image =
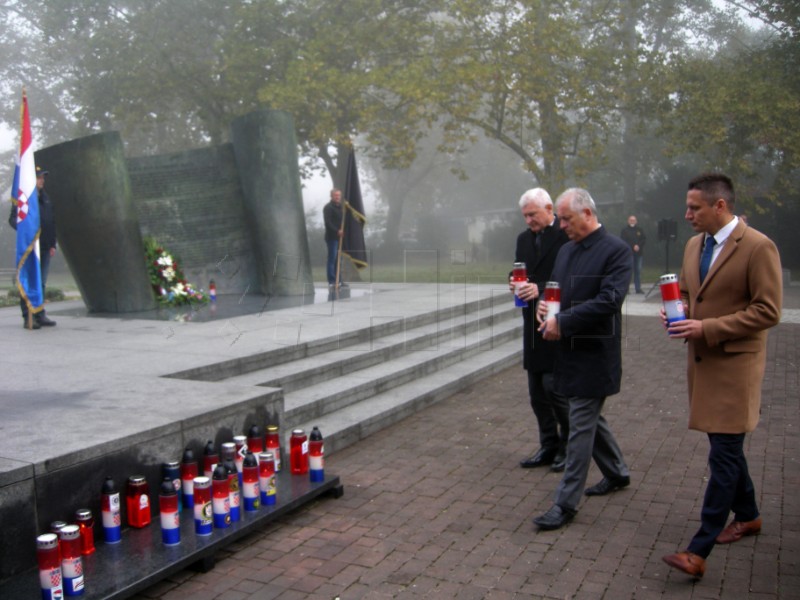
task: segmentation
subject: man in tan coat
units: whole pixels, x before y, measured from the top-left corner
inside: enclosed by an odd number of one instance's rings
[[[667,327],[670,337],[688,340],[688,386],[690,407],[689,428],[708,433],[709,443],[709,478],[701,514],[701,526],[685,551],[663,557],[666,563],[697,578],[705,573],[705,561],[716,543],[731,543],[760,532],[761,520],[743,449],[745,434],[755,429],[759,418],[762,381],[765,367],[767,330],[779,322],[782,302],[782,272],[777,248],[771,240],[733,215],[735,196],[732,181],[726,175],[711,173],[694,177],[688,187],[685,218],[699,234],[687,241],[680,278],[681,295],[687,318]],[[725,526],[731,510],[734,521]],[[662,322],[666,325],[666,319],[662,309]]]

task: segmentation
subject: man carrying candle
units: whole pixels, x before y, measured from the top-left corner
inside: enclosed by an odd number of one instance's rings
[[[698,234],[686,243],[680,278],[680,293],[687,318],[668,325],[665,310],[661,310],[662,321],[670,336],[688,341],[689,428],[707,433],[709,441],[709,476],[701,514],[701,526],[684,551],[662,557],[667,564],[696,578],[703,577],[705,562],[715,544],[728,544],[760,532],[762,523],[743,448],[745,434],[756,429],[760,410],[761,383],[765,369],[767,330],[779,323],[782,303],[782,272],[777,248],[771,240],[734,215],[735,195],[732,181],[723,174],[709,173],[695,177],[688,185],[685,218]],[[732,511],[734,520],[726,527],[727,518]]]
[[[519,297],[527,302],[527,307],[522,309],[524,328],[523,339],[523,365],[527,372],[530,403],[538,423],[540,448],[519,464],[524,468],[532,468],[550,465],[551,470],[557,472],[563,471],[566,458],[566,444],[568,433],[568,406],[552,395],[553,367],[555,349],[553,344],[544,341],[538,331],[534,316],[536,303],[550,277],[558,250],[569,240],[554,215],[551,197],[544,188],[535,188],[525,192],[518,203],[528,228],[517,237],[515,261],[526,264],[527,281],[519,286]],[[510,287],[514,292],[514,285],[510,280]]]
[[[630,284],[632,267],[631,250],[624,241],[606,231],[599,221],[594,201],[586,190],[572,187],[561,194],[556,203],[559,224],[570,240],[558,253],[551,277],[561,288],[560,313],[548,315],[548,306],[541,302],[536,310],[543,339],[556,341],[553,393],[567,402],[569,407],[569,431],[565,472],[556,490],[554,504],[548,511],[532,520],[540,530],[558,529],[573,519],[583,492],[592,458],[603,474],[603,480],[585,491],[586,495],[604,495],[630,485],[630,474],[621,452],[601,411],[607,396],[619,393],[622,369],[621,350],[621,309]]]

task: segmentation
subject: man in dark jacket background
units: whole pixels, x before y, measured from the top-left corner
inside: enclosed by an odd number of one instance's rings
[[[327,255],[326,273],[329,286],[335,287],[336,283],[339,251],[339,246],[342,240],[343,234],[342,192],[338,189],[333,189],[330,193],[330,201],[323,207],[323,217],[325,232],[325,240],[327,248]],[[342,276],[339,268],[339,284],[341,284]]]
[[[641,286],[641,271],[643,263],[643,254],[646,238],[644,231],[638,224],[636,215],[629,215],[627,222],[627,226],[622,229],[620,236],[631,248],[633,255],[633,276],[635,293],[640,294],[644,293]]]

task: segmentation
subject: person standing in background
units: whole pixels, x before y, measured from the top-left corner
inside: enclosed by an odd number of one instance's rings
[[[643,252],[646,241],[646,237],[644,232],[638,224],[636,215],[629,215],[627,222],[627,226],[622,229],[620,236],[631,248],[633,255],[633,275],[635,294],[644,294],[641,285],[641,273],[643,262]]]
[[[344,233],[343,226],[343,219],[342,194],[341,190],[333,188],[330,193],[330,200],[323,209],[323,216],[325,231],[324,237],[327,247],[327,261],[326,270],[327,280],[330,287],[336,287],[337,267],[339,248]],[[339,273],[339,284],[341,284],[341,273]]]

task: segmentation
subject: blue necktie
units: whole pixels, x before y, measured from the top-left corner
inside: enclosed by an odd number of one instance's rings
[[[717,243],[713,236],[708,236],[706,239],[704,249],[701,257],[699,273],[700,273],[700,281],[702,285],[710,267],[713,254],[714,245]]]

